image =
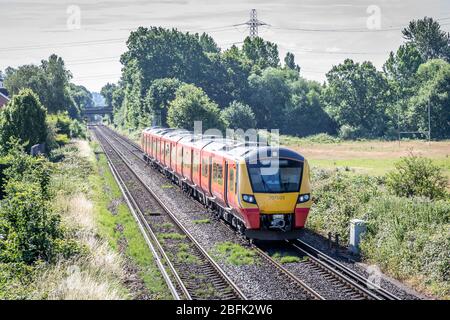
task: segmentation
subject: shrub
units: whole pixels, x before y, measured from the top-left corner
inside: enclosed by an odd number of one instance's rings
[[[396,170],[388,173],[386,177],[386,182],[388,189],[396,195],[408,197],[417,196],[423,196],[432,199],[443,199],[447,194],[446,190],[447,182],[446,178],[439,167],[433,164],[430,159],[424,158],[411,154],[410,156],[404,158],[395,164]]]
[[[448,262],[450,255],[450,237],[448,236],[450,215],[450,202],[441,200],[434,201],[424,198],[404,198],[393,196],[383,196],[371,200],[365,207],[363,216],[368,222],[368,231],[361,245],[362,254],[370,261],[377,262],[385,270],[400,279],[413,279],[420,280],[431,288],[434,294],[448,295],[450,291],[450,266]]]
[[[348,241],[350,219],[357,216],[359,208],[373,198],[381,194],[378,184],[378,180],[372,177],[359,175],[352,175],[344,172],[318,171],[313,170],[312,179],[313,199],[314,203],[307,223],[307,227],[325,234],[329,232],[333,234],[338,233],[344,242]]]
[[[23,262],[27,264],[31,264],[38,260],[50,261],[54,254],[54,241],[62,236],[59,227],[59,218],[53,213],[49,202],[45,198],[40,191],[40,186],[35,183],[26,183],[18,181],[9,181],[5,189],[6,195],[0,206],[0,234],[2,234],[0,241],[0,262]]]
[[[33,145],[45,142],[47,136],[46,115],[46,110],[40,102],[38,96],[29,89],[24,89],[14,96],[12,100],[7,105],[0,113],[0,145],[4,147],[8,145],[8,143],[12,137],[19,139],[25,144],[25,148],[29,151]]]

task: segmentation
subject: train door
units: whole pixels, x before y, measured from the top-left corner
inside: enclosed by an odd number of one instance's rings
[[[236,207],[236,203],[237,183],[237,166],[235,162],[233,161],[227,161],[226,166],[227,170],[226,175],[227,179],[226,186],[226,204],[230,207]]]
[[[217,197],[220,200],[225,201],[224,194],[225,183],[224,174],[224,158],[220,158],[216,157],[218,158],[212,158],[212,180],[211,187],[212,195]]]

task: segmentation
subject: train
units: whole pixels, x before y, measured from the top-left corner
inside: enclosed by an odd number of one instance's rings
[[[161,172],[187,194],[201,203],[216,216],[222,219],[246,238],[252,240],[286,240],[299,238],[304,227],[312,204],[310,178],[310,168],[307,160],[300,154],[288,148],[269,146],[212,136],[199,135],[187,130],[157,127],[144,129],[141,136],[141,147],[144,153],[144,160],[150,165]]]

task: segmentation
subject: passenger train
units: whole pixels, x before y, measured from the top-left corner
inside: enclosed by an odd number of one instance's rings
[[[221,218],[230,224],[247,238],[263,240],[297,239],[305,225],[311,205],[310,169],[307,160],[301,155],[287,148],[264,146],[210,136],[197,135],[185,130],[154,127],[142,131],[141,144],[147,162],[159,170],[191,196],[196,199]]]

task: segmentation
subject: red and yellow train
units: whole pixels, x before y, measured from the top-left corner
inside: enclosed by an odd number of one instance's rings
[[[305,223],[312,203],[311,199],[310,172],[307,160],[299,154],[286,148],[263,147],[246,143],[209,136],[197,136],[190,132],[182,130],[155,127],[143,130],[141,142],[146,161],[156,167],[175,183],[248,238],[266,240],[297,239]]]

